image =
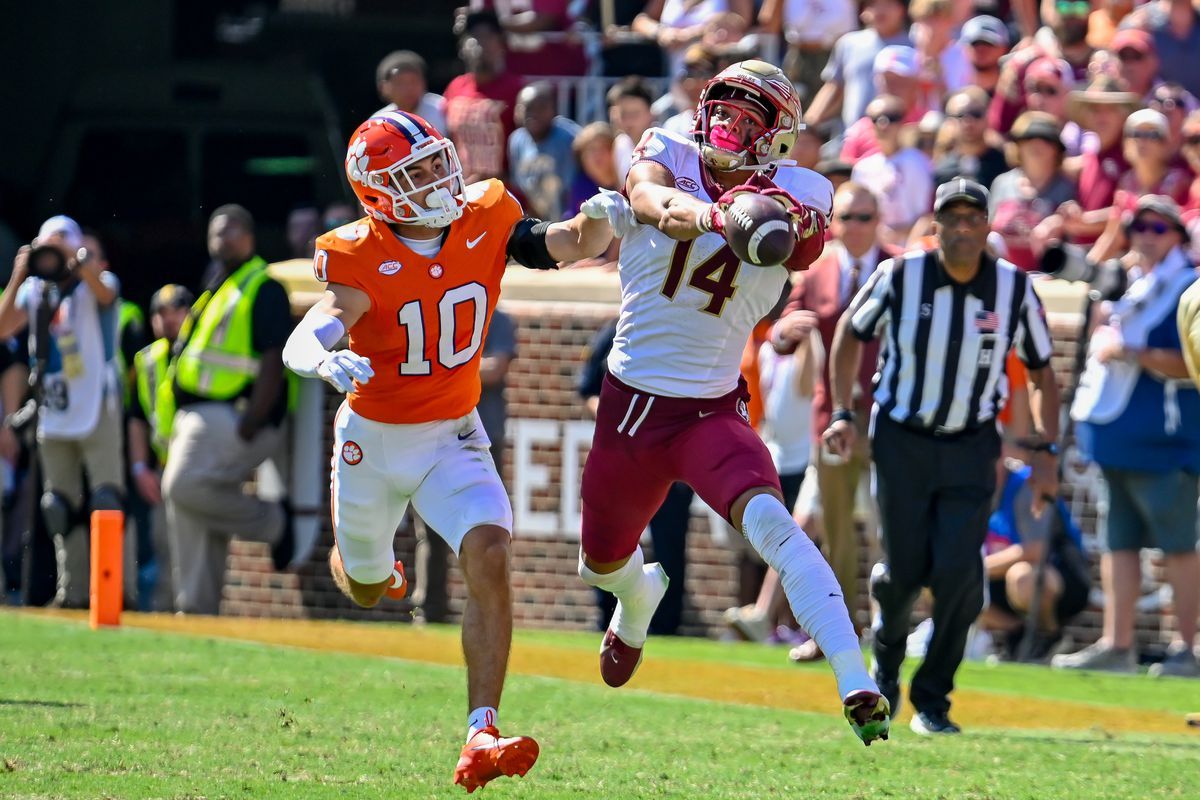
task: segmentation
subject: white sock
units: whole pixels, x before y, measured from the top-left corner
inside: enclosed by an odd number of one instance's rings
[[[660,564],[654,563],[645,565],[643,551],[639,545],[626,563],[615,572],[604,574],[595,572],[586,566],[581,552],[579,574],[586,583],[614,594],[618,601],[610,626],[621,640],[631,647],[639,648],[644,645],[651,619],[666,589],[666,581]]]
[[[749,500],[743,515],[742,532],[769,565],[776,569],[797,622],[818,644],[835,672],[840,697],[844,699],[851,692],[863,689],[878,693],[878,687],[868,674],[858,640],[847,612],[841,590],[831,569],[819,551],[777,498],[768,494],[760,494]]]
[[[474,736],[476,732],[485,727],[492,726],[497,726],[498,714],[497,709],[493,707],[480,707],[473,710],[470,714],[468,720],[468,727],[467,742]]]

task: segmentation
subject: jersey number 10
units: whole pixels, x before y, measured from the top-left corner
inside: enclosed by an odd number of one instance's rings
[[[488,304],[486,288],[479,283],[473,282],[446,291],[437,304],[437,362],[446,369],[452,369],[468,362],[475,356],[481,346]],[[425,356],[426,331],[431,327],[425,318],[421,301],[415,300],[405,304],[398,312],[398,324],[406,330],[408,344],[406,360],[399,364],[399,374],[403,376],[426,376],[432,373],[432,364]],[[456,349],[457,333],[457,306],[470,302],[473,307],[472,327],[469,340],[461,349]]]

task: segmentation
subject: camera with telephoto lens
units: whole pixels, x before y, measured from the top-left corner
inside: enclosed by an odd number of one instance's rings
[[[1121,298],[1127,287],[1127,273],[1119,259],[1111,259],[1098,264],[1088,259],[1086,248],[1074,244],[1058,242],[1048,246],[1043,255],[1040,267],[1041,272],[1069,281],[1083,281],[1089,285],[1089,298],[1094,302],[1111,301]]]
[[[68,261],[59,248],[49,245],[40,245],[33,247],[28,256],[28,271],[30,275],[51,282],[60,282],[69,278],[72,272]]]

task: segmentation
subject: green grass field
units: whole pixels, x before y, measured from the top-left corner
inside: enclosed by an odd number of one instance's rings
[[[131,628],[95,633],[76,621],[0,612],[0,798],[415,798],[464,796],[449,781],[465,725],[464,673],[457,667],[211,639]],[[502,727],[539,738],[543,756],[528,778],[497,781],[481,791],[488,798],[1019,798],[1200,798],[1200,736],[1183,728],[1183,712],[1200,709],[1200,685],[1192,682],[1058,674],[1040,668],[967,666],[962,684],[992,692],[997,703],[1064,698],[1122,708],[1179,713],[1179,734],[1130,734],[1101,729],[1069,732],[972,727],[960,738],[929,741],[900,728],[889,742],[863,749],[838,716],[739,705],[630,690],[616,692],[596,684],[522,675],[511,676],[502,710]],[[689,664],[733,663],[796,674],[776,650],[687,640],[655,643],[655,655],[686,670]],[[518,643],[561,647],[566,657],[594,662],[594,636],[519,633]],[[350,630],[368,638],[376,628],[360,624]]]

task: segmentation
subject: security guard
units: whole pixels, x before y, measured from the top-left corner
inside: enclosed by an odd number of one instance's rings
[[[214,210],[208,225],[208,249],[214,263],[212,280],[193,306],[173,350],[169,381],[162,390],[162,401],[176,404],[162,488],[166,503],[177,612],[215,614],[219,611],[229,540],[234,536],[270,543],[276,568],[285,568],[292,558],[293,538],[286,506],[243,493],[242,486],[254,470],[267,459],[279,456],[288,397],[280,353],[292,327],[288,298],[282,286],[267,275],[267,263],[255,253],[254,221],[249,212],[239,205],[225,205]]]
[[[983,570],[980,550],[985,538],[1001,445],[994,417],[1008,395],[1003,366],[1010,347],[1029,368],[1034,416],[1043,426],[1029,481],[1037,517],[1057,493],[1058,391],[1050,364],[1052,345],[1042,306],[1027,275],[1016,266],[987,253],[988,193],[980,184],[957,177],[938,188],[934,202],[936,249],[910,252],[881,264],[839,320],[830,356],[834,412],[824,435],[825,446],[838,455],[850,454],[856,434],[851,402],[864,342],[882,338],[880,364],[874,380],[871,434],[884,559],[872,572],[871,591],[879,606],[873,641],[875,679],[896,710],[899,699],[899,670],[904,657],[912,607],[924,586],[931,588],[933,630],[925,660],[912,679],[913,731],[923,735],[959,733],[948,717],[955,673],[962,660],[968,631],[983,604]]]
[[[148,559],[139,558],[138,579],[138,604],[140,610],[171,610],[174,605],[166,521],[161,494],[161,471],[167,456],[167,440],[162,431],[168,431],[174,414],[173,403],[159,402],[159,395],[165,385],[164,397],[173,400],[167,377],[171,349],[194,301],[194,295],[182,285],[170,284],[158,290],[150,301],[150,322],[155,341],[136,352],[133,358],[132,400],[128,410],[127,437],[130,466],[130,507],[137,502],[146,508],[146,534]]]

